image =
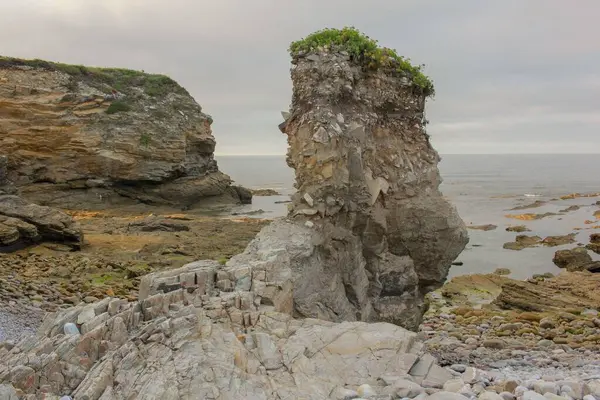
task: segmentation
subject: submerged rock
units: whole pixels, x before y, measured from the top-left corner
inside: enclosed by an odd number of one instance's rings
[[[519,233],[531,231],[524,225],[518,225],[516,226],[510,226],[506,228],[506,231]]]
[[[468,225],[467,228],[469,229],[487,231],[494,230],[498,227],[495,225],[491,224],[487,224],[485,225]]]

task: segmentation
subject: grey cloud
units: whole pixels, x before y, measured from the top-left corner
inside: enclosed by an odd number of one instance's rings
[[[99,2],[24,0],[3,0],[0,8],[0,54],[84,64],[124,67],[169,74],[186,87],[214,120],[213,129],[220,153],[285,153],[286,139],[277,129],[281,111],[289,105],[291,94],[287,48],[290,42],[321,28],[352,25],[418,63],[425,63],[436,84],[437,97],[428,104],[429,129],[434,144],[441,153],[546,152],[600,152],[600,142],[597,100],[600,96],[600,77],[596,69],[600,62],[600,28],[596,22],[600,7],[598,0],[578,0],[577,7],[561,0],[507,0],[500,2],[428,0],[377,1],[307,0],[299,2],[226,0],[214,1],[182,0],[104,0]]]

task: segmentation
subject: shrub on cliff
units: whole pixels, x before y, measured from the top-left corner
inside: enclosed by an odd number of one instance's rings
[[[346,51],[353,60],[361,64],[367,69],[388,68],[407,74],[416,86],[422,89],[424,94],[430,96],[434,94],[433,82],[421,70],[424,65],[412,65],[409,59],[399,56],[395,50],[378,46],[378,42],[365,35],[353,27],[345,27],[341,29],[324,29],[313,33],[302,39],[291,43],[289,51],[293,58],[300,53],[314,52],[326,48],[331,48],[340,51]]]
[[[115,101],[110,104],[106,111],[107,114],[114,114],[120,112],[126,112],[131,110],[131,107],[126,103],[122,101]]]

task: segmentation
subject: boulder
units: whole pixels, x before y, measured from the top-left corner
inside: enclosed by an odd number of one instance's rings
[[[20,197],[12,195],[0,195],[0,252],[10,251],[27,245],[42,241],[57,242],[70,246],[74,249],[79,249],[83,243],[83,233],[78,224],[68,215],[58,210],[49,207],[32,204]]]
[[[556,251],[552,260],[554,264],[560,268],[566,269],[569,271],[579,271],[583,270],[585,266],[593,261],[591,256],[588,253],[586,249],[581,247],[577,247],[577,248],[565,250],[560,250]]]
[[[249,203],[251,198],[250,192],[233,186],[230,177],[219,171],[213,155],[216,143],[211,131],[212,118],[206,114],[187,91],[169,77],[122,69],[75,66],[36,60],[28,60],[0,57],[0,100],[3,112],[0,118],[1,147],[0,156],[9,157],[8,162],[0,160],[0,181],[8,178],[28,201],[49,206],[76,209],[98,209],[135,203],[176,205],[188,207],[200,203]]]

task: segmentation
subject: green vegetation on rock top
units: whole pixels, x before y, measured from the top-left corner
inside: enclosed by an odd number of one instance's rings
[[[139,71],[117,68],[103,68],[82,66],[51,62],[37,59],[29,60],[0,56],[0,69],[21,66],[25,66],[52,71],[57,71],[65,73],[76,79],[84,81],[91,86],[103,85],[123,93],[127,93],[129,88],[134,87],[143,88],[146,94],[154,97],[163,96],[171,92],[188,95],[187,91],[179,85],[172,79],[164,75],[156,74],[149,74]],[[100,90],[104,89],[106,92],[106,88],[99,88]]]
[[[423,66],[416,66],[411,64],[410,60],[398,55],[395,50],[379,46],[377,41],[368,37],[353,27],[345,27],[341,29],[324,29],[313,33],[302,39],[291,43],[289,50],[292,57],[302,52],[307,53],[329,48],[339,51],[345,51],[356,61],[371,69],[384,68],[393,68],[397,71],[407,73],[415,85],[421,88],[426,96],[434,96],[434,88],[433,83],[421,70]]]

